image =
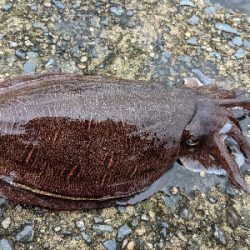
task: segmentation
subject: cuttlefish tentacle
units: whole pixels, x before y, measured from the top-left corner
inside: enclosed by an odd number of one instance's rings
[[[238,144],[239,145],[242,152],[246,158],[249,163],[250,160],[250,148],[248,144],[248,142],[244,136],[239,128],[237,128],[233,123],[231,128],[226,134],[234,139]]]
[[[214,136],[213,145],[211,148],[210,154],[217,159],[222,168],[225,169],[228,174],[228,176],[232,183],[236,186],[244,190],[249,193],[250,193],[250,187],[249,187],[240,171],[240,170],[238,166],[230,154],[224,140],[225,140],[224,136],[219,134],[215,134]]]
[[[241,98],[243,99],[229,99],[219,100],[218,102],[220,106],[227,108],[237,107],[241,107],[245,109],[250,111],[250,99],[248,98],[243,98],[245,99]]]

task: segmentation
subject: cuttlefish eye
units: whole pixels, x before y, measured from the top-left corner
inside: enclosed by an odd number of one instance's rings
[[[200,138],[195,136],[190,136],[185,142],[187,145],[191,146],[195,146],[199,144],[200,142]]]

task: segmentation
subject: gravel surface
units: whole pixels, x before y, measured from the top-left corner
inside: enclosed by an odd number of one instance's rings
[[[196,76],[205,84],[216,80],[218,84],[227,88],[241,87],[250,90],[250,18],[237,11],[229,10],[204,0],[164,0],[120,1],[71,1],[67,0],[23,1],[0,0],[0,80],[16,75],[53,71],[100,75],[109,75],[130,79],[151,79],[160,80],[170,85],[181,84],[186,76]],[[236,189],[227,182],[227,178],[205,173],[194,173],[177,164],[169,174],[169,182],[163,190],[158,192],[149,199],[134,206],[110,208],[99,210],[67,212],[50,211],[36,207],[29,207],[11,204],[0,197],[0,249],[6,250],[15,249],[106,249],[110,250],[123,249],[250,249],[250,196]],[[250,142],[250,117],[240,113],[242,127]],[[246,170],[246,179],[250,185],[250,171]],[[245,164],[244,169],[250,169]]]

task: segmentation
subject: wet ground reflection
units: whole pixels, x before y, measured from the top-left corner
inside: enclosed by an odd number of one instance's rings
[[[212,3],[217,3],[221,5],[227,7],[225,8],[229,8],[233,10],[237,9],[242,12],[248,15],[250,15],[250,1],[248,0],[211,0]]]

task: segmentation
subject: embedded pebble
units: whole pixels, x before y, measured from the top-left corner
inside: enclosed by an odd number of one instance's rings
[[[97,232],[100,233],[111,232],[113,231],[113,227],[109,225],[103,224],[93,224],[92,229]]]
[[[77,227],[81,229],[82,230],[86,230],[86,227],[83,221],[81,220],[77,221],[75,222],[77,223],[75,223]]]
[[[236,59],[240,59],[245,57],[245,50],[241,48],[240,49],[239,48],[235,54]]]
[[[0,207],[4,206],[7,202],[5,198],[1,197],[0,198]]]
[[[55,59],[51,58],[50,58],[45,65],[45,68],[48,68],[55,65],[56,64]]]
[[[103,222],[103,219],[101,217],[97,216],[95,218],[94,216],[94,221],[95,223],[99,223]]]
[[[183,209],[182,209],[180,213],[180,217],[186,220],[192,220],[193,216],[193,213],[187,209],[185,208]]]
[[[216,12],[218,8],[215,6],[208,6],[210,7],[206,7],[204,10],[204,12],[206,15],[210,15],[216,13]]]
[[[72,232],[69,230],[66,229],[62,231],[63,238],[64,237],[68,237],[72,235]]]
[[[9,2],[10,3],[6,3],[6,4],[2,6],[2,10],[5,11],[10,11],[13,5],[13,3]]]
[[[82,231],[81,234],[82,237],[86,243],[90,244],[92,242],[91,237],[86,231]]]
[[[235,197],[236,193],[234,187],[233,187],[229,184],[228,184],[225,189],[225,193],[233,197],[234,195]]]
[[[108,250],[116,250],[117,248],[116,240],[114,239],[110,239],[112,240],[108,240],[103,243],[104,247]]]
[[[35,22],[32,24],[33,28],[42,30],[44,32],[48,32],[48,27],[40,22]]]
[[[199,24],[200,18],[198,16],[194,15],[192,17],[187,20],[187,24],[188,23],[192,25],[196,25]]]
[[[214,58],[218,60],[221,60],[221,54],[215,51],[211,51],[210,53],[209,51],[209,55]]]
[[[117,209],[121,214],[124,214],[126,211],[126,207],[124,206],[118,206]]]
[[[16,48],[18,45],[18,43],[14,41],[9,41],[9,44],[10,48]]]
[[[172,196],[167,196],[163,197],[164,201],[166,206],[170,208],[171,210],[175,210],[178,206],[179,200],[180,199],[179,196],[175,195],[176,196],[170,195]]]
[[[241,38],[242,37],[237,36],[233,38],[232,43],[236,46],[242,46],[243,42]]]
[[[196,46],[197,44],[198,46],[198,42],[196,37],[193,37],[187,40],[187,44]]]
[[[128,246],[126,246],[128,250],[134,250],[135,246],[135,242],[131,241],[126,245]]]
[[[139,224],[139,220],[137,218],[133,218],[132,222],[131,223],[132,226],[135,227]]]
[[[110,8],[110,12],[116,15],[116,16],[120,16],[124,14],[125,13],[125,9],[123,7],[119,6],[115,7],[114,6]]]
[[[55,232],[59,232],[61,229],[61,227],[60,226],[56,226],[54,229]]]
[[[2,40],[4,38],[4,34],[0,33],[0,40]]]
[[[245,48],[250,49],[250,41],[249,41],[245,39],[243,39],[243,45]]]
[[[5,229],[9,228],[9,227],[11,223],[11,218],[10,217],[6,217],[1,223],[2,227]]]
[[[40,55],[36,52],[31,51],[27,52],[27,57],[30,59],[34,59],[38,57]]]
[[[28,61],[24,63],[23,67],[24,69],[24,73],[28,75],[34,74],[36,69],[36,64],[32,61]]]
[[[26,59],[26,55],[25,51],[20,50],[16,50],[15,54],[17,58],[24,60]]]
[[[33,241],[34,235],[34,229],[33,225],[26,225],[16,236],[16,240],[20,242],[29,242]]]
[[[1,239],[0,242],[0,250],[13,250],[14,249],[12,245],[11,241],[10,241],[6,239]]]
[[[82,56],[80,60],[82,63],[83,61],[83,63],[88,61],[88,57],[86,56]]]
[[[65,6],[61,1],[57,0],[51,0],[52,4],[53,4],[59,9],[64,9],[65,7]]]
[[[219,226],[215,224],[214,227],[214,237],[220,244],[225,245],[226,245],[226,240],[224,232],[218,227]]]
[[[118,229],[117,240],[119,241],[123,241],[125,237],[131,234],[132,233],[132,229],[126,224],[122,226]]]
[[[180,2],[180,6],[186,6],[195,7],[195,4],[190,0],[181,0]]]
[[[148,216],[145,214],[144,213],[141,217],[142,220],[147,221],[148,221]]]
[[[231,26],[228,24],[226,24],[224,23],[219,22],[215,24],[215,28],[219,30],[221,30],[229,33],[233,33],[237,35],[240,35],[240,32],[239,32]]]

